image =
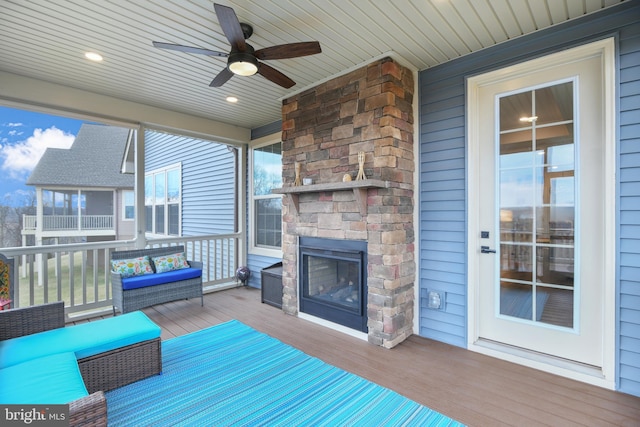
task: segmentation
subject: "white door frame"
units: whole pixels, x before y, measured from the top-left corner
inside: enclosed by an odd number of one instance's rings
[[[616,203],[616,167],[615,72],[615,44],[613,38],[609,38],[484,74],[467,78],[467,232],[467,276],[468,280],[467,301],[468,310],[467,325],[467,345],[470,350],[573,379],[615,390],[615,289],[616,237],[615,233]],[[478,105],[479,90],[481,86],[544,70],[552,66],[568,63],[589,56],[601,56],[603,61],[604,91],[603,97],[605,144],[604,174],[605,210],[605,275],[602,328],[603,332],[603,364],[602,371],[520,349],[479,340],[479,309],[478,305],[479,281],[479,268],[477,260],[480,244],[480,230],[477,213],[480,205],[480,193],[478,189],[480,181],[479,152],[480,142],[477,130],[479,122]]]

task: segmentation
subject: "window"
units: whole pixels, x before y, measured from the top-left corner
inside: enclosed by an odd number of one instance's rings
[[[154,232],[157,234],[165,234],[165,220],[164,222],[165,214],[165,203],[166,175],[164,171],[163,172],[159,172],[154,175]]]
[[[123,220],[133,220],[135,215],[134,198],[134,191],[124,191],[122,196],[123,198]]]
[[[144,190],[145,192],[145,220],[146,224],[145,231],[149,233],[153,232],[153,194],[153,175],[146,175],[145,178]]]
[[[271,190],[282,186],[282,169],[281,142],[252,149],[252,176],[251,185],[252,203],[251,218],[252,224],[251,231],[252,253],[277,257],[281,257],[282,225],[282,205],[281,196],[272,194]]]
[[[180,212],[181,190],[181,165],[174,165],[165,169],[157,170],[147,173],[145,177],[145,200],[146,232],[162,235],[180,235]]]
[[[181,169],[174,169],[167,171],[166,197],[167,215],[166,214],[168,234],[173,235],[180,235],[180,226],[179,222],[180,216],[180,205],[179,207],[181,188]]]

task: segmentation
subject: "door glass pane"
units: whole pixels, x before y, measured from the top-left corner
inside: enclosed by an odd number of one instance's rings
[[[534,188],[533,181],[533,174],[531,168],[518,168],[505,170],[500,172],[500,220],[501,238],[508,242],[533,242],[533,208],[532,189]]]
[[[566,327],[573,327],[575,200],[575,145],[573,127],[573,81],[500,98],[499,200],[500,214],[500,274],[499,287],[501,315]]]
[[[574,320],[574,294],[573,290],[561,289],[547,287],[543,288],[538,287],[539,303],[543,305],[543,309],[541,313],[540,322],[561,327],[572,328]]]
[[[574,249],[571,247],[564,247],[561,245],[536,245],[537,262],[536,273],[536,279],[538,283],[565,285],[573,288],[574,264]]]
[[[525,162],[530,165],[532,158],[532,139],[533,135],[531,130],[523,130],[519,131],[509,131],[500,135],[500,152],[501,156],[505,155],[509,155],[509,166],[513,167],[517,165],[511,162],[519,161],[519,163]]]
[[[531,126],[531,122],[527,120],[533,116],[532,93],[533,92],[528,91],[500,98],[500,131],[512,130]]]
[[[533,320],[538,321],[541,319],[544,306],[541,297],[537,291],[535,302],[533,297],[535,288],[530,285],[517,284],[506,282],[501,282],[500,303],[500,314],[527,320]]]
[[[551,123],[555,123],[573,120],[573,82],[567,82],[535,90],[536,106],[536,117],[537,115],[536,125],[539,126]]]
[[[532,246],[515,244],[501,243],[500,247],[501,265],[501,277],[516,281],[524,281],[531,283],[533,278],[532,254],[533,248]]]
[[[554,147],[561,147],[565,146],[566,148],[562,151],[556,149],[555,155],[554,164],[563,164],[566,162],[573,165],[573,126],[571,122],[567,124],[551,125],[536,127],[536,147],[542,154]],[[549,161],[549,154],[545,160]],[[567,157],[558,157],[563,155]]]

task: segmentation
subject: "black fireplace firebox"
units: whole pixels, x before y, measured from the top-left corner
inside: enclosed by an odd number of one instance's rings
[[[299,273],[300,283],[299,293],[300,301],[300,311],[362,332],[367,332],[367,243],[363,241],[329,239],[310,237],[300,237],[299,243],[300,257]]]

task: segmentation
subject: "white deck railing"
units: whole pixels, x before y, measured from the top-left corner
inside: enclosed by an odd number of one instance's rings
[[[43,218],[43,231],[72,230],[112,230],[114,227],[114,219],[113,215],[45,215]],[[33,215],[23,215],[23,230],[37,230],[37,216]]]
[[[37,216],[35,215],[23,215],[23,229],[26,230],[36,230],[37,228]]]
[[[93,311],[111,308],[110,259],[110,251],[136,248],[133,241],[112,241],[108,242],[8,248],[0,248],[0,253],[14,260],[14,273],[13,307],[21,307],[63,300],[68,314],[79,314],[86,311]],[[184,245],[188,260],[203,262],[203,287],[206,292],[220,287],[237,285],[235,274],[238,264],[238,252],[242,245],[241,234],[232,234],[197,236],[147,240],[147,247]],[[40,274],[41,270],[47,274]]]

